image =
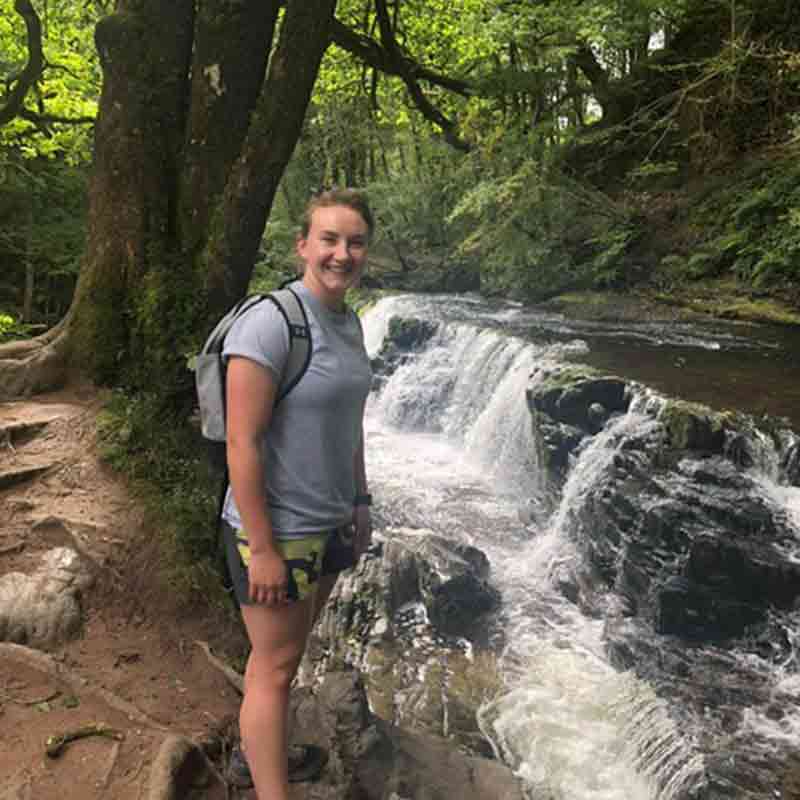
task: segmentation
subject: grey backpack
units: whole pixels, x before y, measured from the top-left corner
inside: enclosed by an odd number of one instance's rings
[[[249,309],[265,300],[273,302],[284,318],[288,327],[290,346],[289,357],[278,388],[275,403],[276,407],[298,383],[307,369],[311,359],[312,345],[307,315],[299,296],[291,288],[281,288],[266,294],[259,294],[247,296],[225,314],[209,335],[195,363],[195,380],[200,416],[202,435],[213,442],[224,442],[226,433],[225,418],[226,405],[225,400],[226,368],[222,355],[226,335],[236,320]]]

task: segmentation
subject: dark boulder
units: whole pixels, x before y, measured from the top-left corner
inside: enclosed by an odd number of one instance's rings
[[[781,462],[781,468],[785,475],[788,482],[793,486],[800,487],[800,439],[794,439],[786,448],[783,454]]]
[[[527,404],[532,413],[537,434],[541,442],[542,464],[552,482],[562,483],[569,469],[571,458],[585,438],[597,434],[612,416],[626,411],[630,402],[626,382],[613,376],[606,376],[580,365],[559,365],[538,376],[538,380],[527,389]]]
[[[326,748],[330,754],[329,763],[319,782],[314,785],[313,797],[319,800],[342,800],[347,797],[365,800],[423,797],[433,800],[450,800],[455,797],[465,800],[524,800],[522,785],[509,768],[494,760],[463,754],[445,739],[414,731],[404,730],[377,717],[369,711],[362,677],[356,671],[339,671],[327,674],[315,694],[298,692],[294,702],[292,728],[299,740],[313,742]]]
[[[376,382],[378,386],[418,351],[433,337],[438,329],[438,325],[430,321],[413,318],[405,318],[394,316],[389,320],[387,332],[380,351],[371,360],[371,366],[376,378]]]
[[[467,752],[487,755],[487,743],[478,726],[477,711],[487,695],[498,690],[499,679],[493,654],[485,653],[480,659],[470,655],[488,639],[493,611],[499,604],[499,594],[489,581],[489,561],[485,554],[468,544],[455,542],[423,529],[397,528],[385,530],[385,538],[377,542],[353,570],[341,576],[313,634],[301,670],[303,681],[311,683],[342,662],[364,668],[371,707],[383,718],[449,737]]]
[[[554,371],[544,382],[528,391],[528,403],[530,408],[545,414],[553,420],[579,429],[590,434],[596,433],[602,426],[602,422],[612,414],[626,411],[629,404],[626,382],[616,377],[586,375],[583,371],[575,374],[574,370],[563,369]]]
[[[436,332],[438,328],[437,324],[429,321],[411,318],[392,317],[389,322],[386,340],[399,350],[408,351],[420,349]]]
[[[724,417],[705,406],[680,400],[670,400],[664,409],[660,418],[666,430],[670,445],[676,449],[700,451],[711,453],[723,453],[726,438]]]

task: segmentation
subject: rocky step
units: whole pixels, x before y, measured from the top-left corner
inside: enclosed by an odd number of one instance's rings
[[[58,462],[47,462],[43,463],[35,463],[12,465],[6,468],[0,468],[0,491],[5,490],[36,479],[44,475],[53,469],[59,466]]]
[[[81,411],[80,407],[66,404],[54,404],[39,406],[27,403],[8,403],[0,406],[0,492],[36,479],[61,465],[58,461],[41,456],[31,455],[25,456],[24,446],[37,439],[52,423],[72,418]]]
[[[18,447],[38,435],[52,420],[21,421],[13,421],[4,423],[0,422],[0,443],[5,446]]]
[[[50,424],[56,421],[68,419],[79,414],[84,410],[81,406],[62,403],[37,403],[14,402],[0,404],[0,443],[15,445],[23,439],[29,439],[37,435]]]

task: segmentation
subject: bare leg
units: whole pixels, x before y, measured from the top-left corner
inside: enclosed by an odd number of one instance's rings
[[[245,674],[245,693],[240,712],[240,730],[244,747],[258,797],[262,800],[289,800],[288,785],[287,724],[290,686],[304,651],[314,609],[313,594],[302,601],[278,608],[261,605],[242,605],[242,613],[252,647]]]

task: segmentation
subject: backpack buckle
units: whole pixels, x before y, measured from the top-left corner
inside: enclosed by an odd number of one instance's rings
[[[309,335],[307,327],[302,325],[291,324],[289,325],[291,336],[294,338],[308,339]]]

